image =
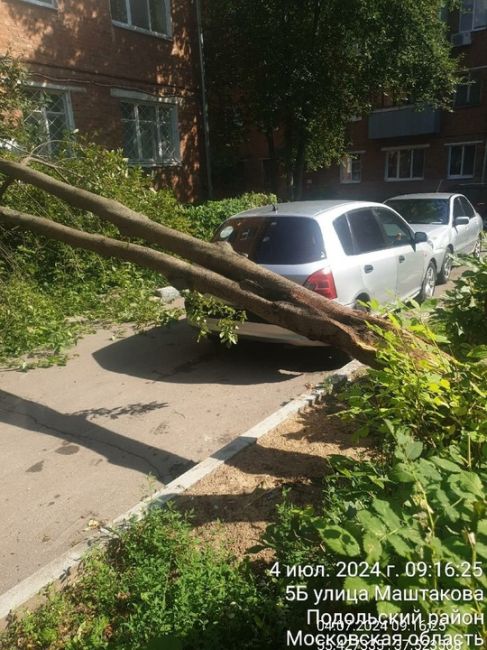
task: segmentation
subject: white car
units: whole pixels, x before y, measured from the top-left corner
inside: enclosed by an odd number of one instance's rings
[[[387,200],[385,204],[397,211],[410,225],[416,231],[426,231],[434,249],[434,258],[436,266],[438,283],[444,283],[449,279],[452,266],[452,254],[480,254],[480,235],[483,229],[483,220],[466,197],[460,194],[448,193],[419,193],[396,196]]]
[[[259,264],[330,299],[353,308],[361,308],[361,303],[374,299],[381,303],[414,297],[427,298],[434,293],[436,274],[431,247],[426,233],[416,232],[394,210],[379,203],[352,201],[307,201],[285,203],[247,210],[226,220],[215,233],[214,241],[227,241],[238,252]],[[283,342],[298,345],[316,345],[316,343],[280,327],[264,322],[257,316],[247,312],[247,320],[238,327],[240,337]],[[207,319],[210,331],[218,332],[218,320]]]

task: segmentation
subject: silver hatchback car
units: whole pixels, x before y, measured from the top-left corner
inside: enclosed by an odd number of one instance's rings
[[[307,201],[271,205],[242,212],[226,220],[215,233],[214,241],[227,241],[238,252],[264,267],[308,288],[327,298],[358,309],[363,301],[375,300],[381,303],[416,297],[424,298],[432,296],[435,287],[436,273],[431,247],[425,233],[413,231],[404,219],[392,209],[378,203],[351,201]],[[276,341],[299,345],[316,345],[317,343],[282,328],[264,322],[257,316],[247,313],[248,320],[239,326],[238,332],[241,337]],[[217,320],[208,320],[209,331],[217,331]]]

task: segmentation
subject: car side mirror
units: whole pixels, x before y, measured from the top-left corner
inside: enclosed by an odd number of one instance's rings
[[[415,243],[420,243],[427,242],[428,240],[428,236],[426,232],[418,231],[414,233],[414,239]]]
[[[469,217],[465,216],[459,216],[454,218],[454,224],[455,226],[468,225],[470,220],[469,221]]]

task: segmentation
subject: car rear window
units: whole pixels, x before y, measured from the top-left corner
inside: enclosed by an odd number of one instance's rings
[[[385,201],[387,205],[395,210],[410,224],[449,224],[449,199],[398,199]]]
[[[304,217],[294,217],[275,216],[271,217],[247,217],[240,219],[232,219],[224,223],[215,234],[214,241],[227,241],[237,251],[257,263],[273,265],[283,265],[304,264],[320,260],[326,257],[323,239],[319,225],[315,220]]]

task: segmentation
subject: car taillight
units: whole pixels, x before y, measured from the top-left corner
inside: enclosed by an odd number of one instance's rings
[[[330,270],[322,269],[308,277],[304,284],[305,287],[329,299],[337,298],[337,293],[333,275]]]

